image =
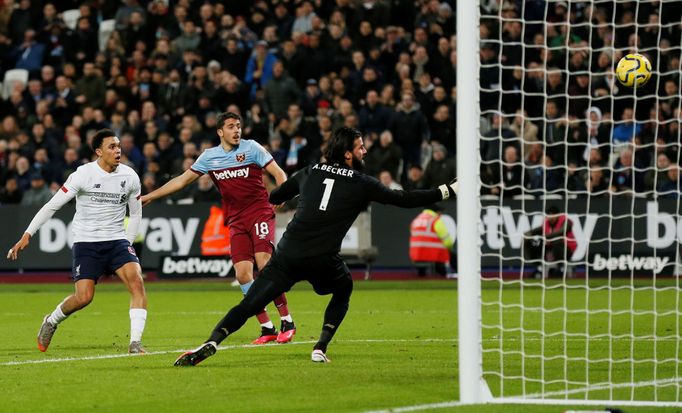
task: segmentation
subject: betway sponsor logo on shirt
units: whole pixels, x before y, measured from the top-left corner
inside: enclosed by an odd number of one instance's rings
[[[249,174],[249,167],[239,169],[225,170],[220,172],[212,171],[212,173],[216,180],[230,179],[235,178],[247,178]]]

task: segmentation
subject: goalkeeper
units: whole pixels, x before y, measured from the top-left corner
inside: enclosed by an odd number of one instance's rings
[[[326,355],[327,347],[343,320],[348,309],[353,284],[350,272],[339,253],[343,238],[361,211],[365,210],[372,201],[409,208],[428,205],[455,195],[458,191],[458,184],[454,181],[447,185],[441,185],[436,189],[412,191],[391,190],[383,186],[377,179],[362,173],[366,151],[361,134],[357,129],[342,127],[333,132],[328,144],[325,155],[326,163],[317,163],[297,172],[287,181],[271,192],[269,202],[279,204],[298,196],[298,204],[294,218],[289,224],[271,259],[240,303],[231,309],[217,325],[206,342],[196,349],[182,354],[175,362],[175,366],[193,366],[215,353],[218,345],[230,335],[239,330],[249,317],[254,315],[268,302],[289,289],[298,282],[305,280],[312,284],[314,291],[320,295],[332,295],[325,312],[320,337],[311,354],[311,361],[324,363],[329,361]]]
[[[555,264],[559,262],[559,275],[563,274],[565,266],[564,260],[568,261],[576,249],[577,245],[572,229],[572,222],[565,213],[561,213],[556,206],[551,205],[546,208],[546,217],[542,226],[533,229],[527,232],[524,237],[524,256],[527,261],[536,262],[544,260]],[[542,265],[535,271],[535,278],[546,278],[548,274],[544,269],[544,265]]]

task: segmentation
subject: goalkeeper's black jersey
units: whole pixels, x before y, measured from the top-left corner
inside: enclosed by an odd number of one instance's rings
[[[442,200],[441,190],[436,189],[412,191],[390,190],[380,183],[377,179],[344,166],[319,163],[307,167],[297,172],[270,194],[270,203],[279,204],[299,195],[298,205],[294,216],[277,247],[278,251],[292,257],[308,257],[326,254],[334,254],[339,252],[343,238],[359,214],[366,209],[371,201],[410,208],[428,205]]]

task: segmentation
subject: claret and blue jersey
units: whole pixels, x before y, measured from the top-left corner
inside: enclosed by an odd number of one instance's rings
[[[229,211],[228,222],[231,223],[237,219],[244,219],[251,215],[257,215],[267,211],[272,212],[272,207],[268,201],[268,194],[265,188],[262,177],[262,171],[274,159],[257,141],[241,139],[240,145],[227,152],[222,146],[217,146],[204,151],[190,168],[194,172],[200,175],[207,174],[218,188]]]

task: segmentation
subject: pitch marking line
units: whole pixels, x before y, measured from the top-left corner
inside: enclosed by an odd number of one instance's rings
[[[363,413],[395,413],[408,412],[451,407],[460,406],[464,405],[460,402],[456,401],[449,401],[443,402],[417,405],[400,407],[392,408],[381,410],[377,410],[367,411]]]
[[[108,359],[171,354],[179,354],[191,349],[175,349],[177,350],[155,351],[149,352],[143,355],[123,354],[108,354],[95,356],[75,357],[44,359],[4,362],[0,363],[0,366],[10,366],[51,363]],[[338,343],[403,343],[418,342],[456,342],[456,339],[358,339],[352,340],[337,340]],[[255,345],[251,344],[235,345],[219,346],[218,350],[238,349],[247,348],[282,348],[292,345],[313,344],[318,341],[295,341],[297,342],[287,343],[286,346],[274,345]]]
[[[652,401],[630,401],[614,400],[610,401],[596,400],[572,399],[551,399],[552,397],[561,396],[565,396],[593,391],[632,387],[641,387],[674,384],[682,382],[682,378],[672,378],[666,379],[636,382],[634,383],[621,383],[597,385],[565,391],[556,391],[552,392],[531,394],[524,396],[497,398],[487,403],[494,404],[532,404],[555,405],[567,405],[600,406],[606,404],[629,406],[674,407],[681,407],[682,403],[678,402],[660,401],[656,402]],[[456,400],[436,403],[398,407],[381,410],[367,411],[363,413],[395,413],[410,412],[461,406],[464,404]]]

